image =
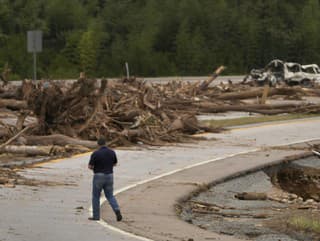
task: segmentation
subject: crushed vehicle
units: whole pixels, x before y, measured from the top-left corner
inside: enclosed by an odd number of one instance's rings
[[[261,85],[270,84],[268,85],[273,86],[280,82],[284,81],[284,62],[276,59],[272,61],[265,66],[265,68],[259,69],[252,69],[249,74],[244,78],[244,82],[250,81],[254,81],[256,84]]]
[[[269,84],[271,86],[282,83],[286,83],[288,85],[300,85],[308,87],[313,86],[314,82],[320,81],[320,67],[316,64],[302,65],[298,63],[286,62],[276,59],[267,64],[264,69],[255,69],[251,70],[249,75],[245,77],[244,81],[253,80],[259,85]]]
[[[302,70],[307,78],[310,79],[315,80],[313,81],[319,82],[320,80],[320,69],[318,65],[316,64],[312,64],[308,65],[302,65]]]

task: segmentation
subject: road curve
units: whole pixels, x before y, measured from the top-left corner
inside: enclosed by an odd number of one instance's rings
[[[208,184],[214,182],[218,182],[246,173],[250,170],[257,170],[270,165],[278,164],[290,156],[295,156],[299,154],[304,154],[305,152],[293,149],[291,150],[263,150],[232,155],[226,158],[218,158],[210,160],[201,165],[194,165],[189,168],[185,168],[179,171],[131,188],[117,195],[117,197],[123,207],[123,211],[126,215],[125,219],[120,223],[113,222],[109,214],[111,213],[109,206],[103,204],[103,217],[106,222],[112,222],[114,226],[129,233],[133,233],[140,236],[146,237],[150,240],[168,240],[172,241],[191,240],[204,241],[209,240],[232,241],[239,241],[240,239],[225,235],[218,234],[199,228],[179,219],[176,213],[175,206],[179,204],[179,200],[189,196],[189,194],[202,188],[204,184]],[[309,147],[305,143],[304,147]]]
[[[87,221],[88,214],[87,209],[90,205],[90,196],[91,174],[87,169],[88,154],[44,164],[42,166],[24,170],[22,173],[26,176],[69,184],[64,185],[36,187],[18,186],[12,189],[0,188],[0,209],[2,216],[0,220],[0,241],[47,240],[53,241],[60,240],[76,241],[83,240],[139,240],[106,228],[98,223]],[[287,124],[276,124],[244,129],[236,129],[225,133],[212,135],[216,140],[210,140],[197,143],[158,148],[123,150],[117,150],[120,163],[115,172],[116,189],[120,189],[157,176],[211,159],[219,158],[241,152],[251,151],[260,147],[289,144],[287,142],[297,142],[309,139],[317,139],[320,128],[320,117],[309,120],[288,122]],[[107,213],[108,217],[113,219],[109,222],[114,223],[113,214]]]

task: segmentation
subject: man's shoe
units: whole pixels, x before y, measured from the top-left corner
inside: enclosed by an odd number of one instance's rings
[[[89,217],[88,220],[93,221],[99,221],[100,219],[92,217]]]
[[[120,210],[116,211],[115,210],[116,217],[118,222],[122,220],[122,216]]]

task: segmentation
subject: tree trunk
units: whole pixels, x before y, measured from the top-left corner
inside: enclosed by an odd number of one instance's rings
[[[213,113],[225,112],[230,111],[236,111],[253,112],[258,113],[263,110],[278,110],[280,109],[285,111],[286,109],[293,108],[298,108],[299,106],[295,104],[286,104],[266,105],[257,104],[245,105],[220,105],[220,106],[209,104],[211,103],[204,103],[202,104],[195,104],[199,109],[200,112]]]
[[[260,89],[246,91],[236,92],[227,93],[216,96],[217,99],[222,100],[227,100],[244,99],[248,99],[253,98],[260,97],[263,95],[264,89],[262,88],[258,88]],[[293,95],[302,92],[302,90],[301,89],[293,88],[273,88],[269,90],[268,95],[268,96],[279,95]]]
[[[33,156],[47,156],[51,155],[52,146],[25,146],[7,145],[0,149],[0,153],[6,153],[21,154]]]
[[[22,101],[13,99],[0,99],[0,107],[5,107],[9,109],[17,110],[22,109],[27,109],[27,103],[26,101]]]
[[[72,138],[64,135],[58,134],[54,134],[56,135],[42,136],[27,136],[23,137],[26,145],[57,145],[61,146],[72,145],[78,145],[86,147],[90,149],[98,148],[97,147],[97,143],[94,141],[78,140],[80,139]]]
[[[267,194],[263,193],[251,192],[245,192],[241,193],[238,193],[234,196],[240,200],[266,200],[268,199]]]
[[[225,68],[224,66],[220,66],[208,80],[204,81],[200,84],[199,89],[200,91],[204,91],[204,90],[208,89],[209,85],[214,81]]]

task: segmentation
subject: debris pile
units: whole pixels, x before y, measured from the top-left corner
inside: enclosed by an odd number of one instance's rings
[[[80,152],[86,151],[96,147],[96,139],[102,136],[106,137],[109,146],[126,146],[135,143],[142,143],[150,145],[163,145],[169,142],[179,142],[190,138],[191,134],[202,132],[219,132],[220,128],[211,128],[201,125],[195,115],[233,111],[242,111],[265,114],[297,113],[320,113],[320,104],[312,103],[303,104],[295,102],[286,102],[274,104],[266,104],[260,101],[261,97],[267,98],[300,99],[307,96],[320,96],[320,88],[284,87],[270,88],[266,91],[265,87],[254,87],[247,83],[221,83],[210,87],[212,82],[225,67],[219,67],[210,79],[193,83],[189,82],[173,81],[163,84],[150,83],[134,78],[112,81],[81,78],[74,83],[66,82],[45,81],[35,82],[25,79],[21,85],[4,84],[0,88],[0,138],[3,144],[0,145],[0,153],[13,153],[44,156]]]
[[[106,80],[99,81],[82,78],[72,84],[67,84],[59,82],[43,82],[35,83],[29,80],[25,80],[20,87],[5,85],[0,93],[1,119],[0,137],[3,143],[0,147],[1,152],[24,153],[30,155],[48,155],[66,152],[70,150],[77,150],[82,151],[86,148],[93,149],[96,145],[95,140],[101,136],[105,136],[111,146],[128,145],[139,142],[154,145],[160,145],[170,142],[182,141],[191,134],[203,131],[219,131],[199,124],[195,115],[197,111],[178,111],[173,107],[176,100],[179,105],[189,98],[181,83],[170,83],[166,85],[151,85],[133,78],[110,83]]]
[[[166,142],[173,142],[180,141],[189,134],[193,134],[202,131],[214,131],[199,124],[194,113],[176,113],[174,109],[168,108],[165,104],[167,100],[173,98],[162,91],[136,79],[124,80],[108,84],[108,80],[101,80],[100,84],[97,80],[80,79],[69,88],[65,90],[55,83],[51,83],[44,89],[42,85],[39,89],[32,83],[24,83],[21,89],[31,89],[30,94],[24,97],[29,109],[37,116],[38,122],[37,129],[33,132],[37,135],[46,135],[63,134],[69,137],[78,138],[85,140],[95,140],[100,136],[106,137],[110,145],[129,145],[132,143],[142,142],[147,144],[160,145]],[[92,149],[92,143],[76,143],[70,140],[70,144],[79,144]]]

